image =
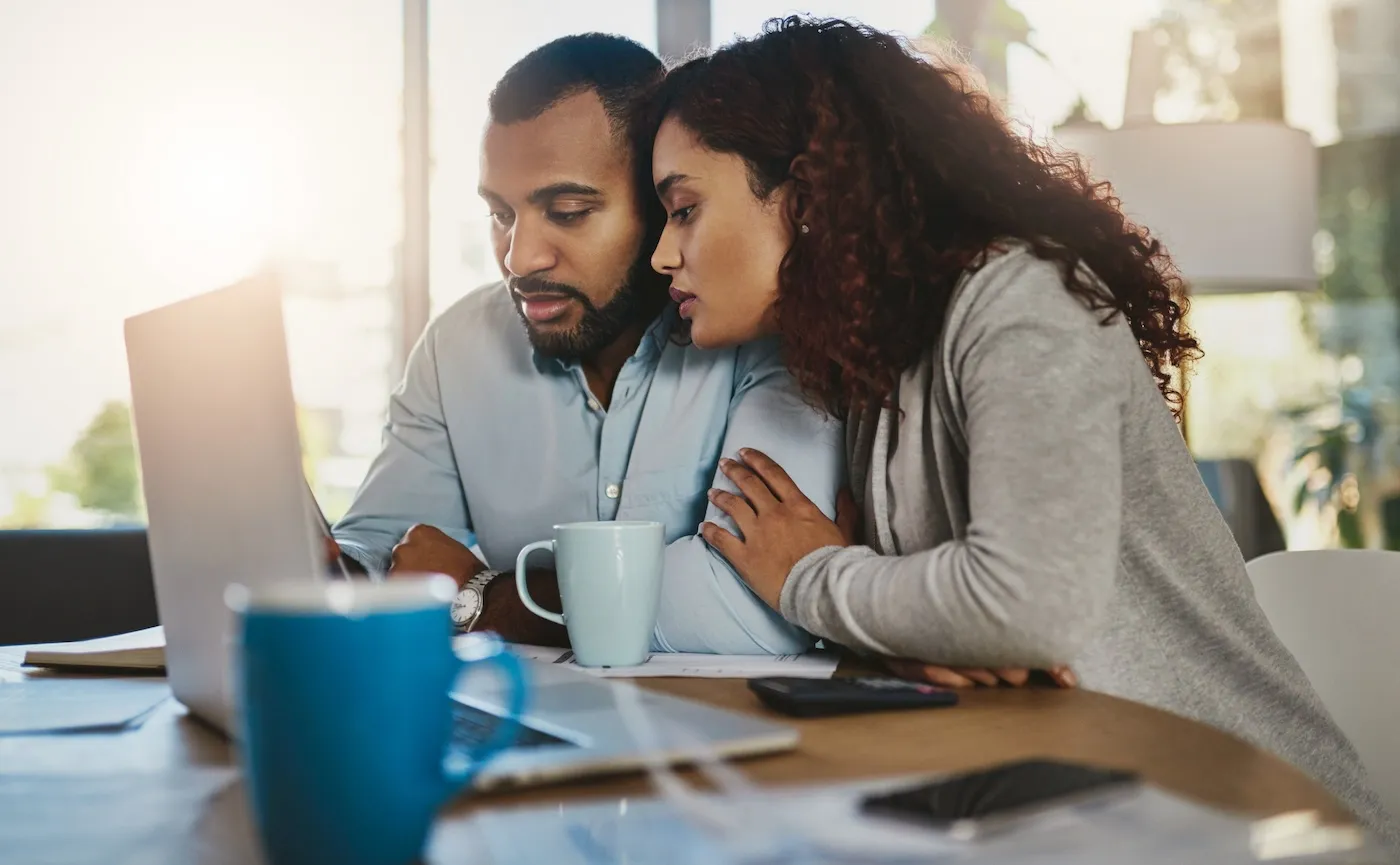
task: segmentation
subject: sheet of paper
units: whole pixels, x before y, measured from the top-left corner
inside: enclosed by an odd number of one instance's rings
[[[30,677],[20,681],[0,683],[0,735],[31,734],[53,732],[99,731],[120,729],[143,717],[171,695],[169,687],[163,680],[78,677],[70,678]]]
[[[1249,849],[1249,821],[1152,788],[1110,804],[1066,808],[1028,818],[1016,828],[968,843],[914,825],[868,817],[860,811],[861,797],[901,782],[885,781],[789,788],[726,798],[703,796],[704,810],[681,809],[662,799],[620,799],[543,808],[480,811],[474,819],[483,848],[497,865],[593,865],[604,862],[626,862],[630,865],[782,865],[895,865],[936,862],[1089,865],[1128,862],[1155,865],[1201,862],[1240,865],[1256,862]]]
[[[158,670],[163,667],[165,639],[162,626],[91,640],[35,646],[27,651],[24,660],[26,665],[76,667],[126,667]]]
[[[45,644],[32,647],[34,651],[79,653],[86,652],[113,651],[164,647],[165,641],[163,626],[154,627],[118,635],[82,641]]]
[[[780,676],[819,679],[827,679],[833,675],[839,660],[835,653],[813,652],[800,655],[750,656],[677,653],[654,653],[640,666],[595,668],[577,665],[572,651],[524,644],[511,644],[511,649],[521,656],[547,663],[567,665],[583,672],[602,677],[630,678],[645,677],[750,678]]]

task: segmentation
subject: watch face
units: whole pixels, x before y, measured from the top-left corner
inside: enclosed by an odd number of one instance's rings
[[[460,626],[468,624],[476,617],[481,605],[481,595],[476,589],[468,588],[459,592],[451,608],[451,619],[455,625]]]

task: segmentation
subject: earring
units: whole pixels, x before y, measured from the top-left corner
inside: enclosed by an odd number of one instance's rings
[[[800,224],[800,233],[804,235],[809,234],[811,228],[806,224]]]

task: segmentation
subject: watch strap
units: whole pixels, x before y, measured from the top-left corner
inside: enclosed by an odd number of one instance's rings
[[[463,589],[474,590],[478,595],[479,600],[476,611],[472,619],[459,627],[459,633],[470,633],[483,614],[485,606],[485,592],[490,583],[503,574],[504,571],[488,569],[477,574],[468,580]]]

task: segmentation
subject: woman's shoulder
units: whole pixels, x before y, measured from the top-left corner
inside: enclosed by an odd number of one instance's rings
[[[985,318],[1002,324],[1030,321],[1077,325],[1095,323],[1102,320],[1102,311],[1094,312],[1082,298],[1070,292],[1061,263],[1040,257],[1025,241],[1013,240],[998,243],[987,251],[982,262],[966,274],[955,294],[949,310],[949,323]],[[1080,273],[1092,282],[1098,279],[1082,264]]]
[[[1093,306],[1083,295],[1069,290],[1061,262],[1041,258],[1030,245],[1022,241],[1004,241],[990,248],[981,263],[964,276],[950,303],[941,341],[945,348],[957,351],[969,349],[991,334],[1005,332],[1076,334],[1076,341],[1093,342],[1109,346],[1121,341],[1126,322],[1107,308]],[[1098,283],[1098,277],[1081,262],[1078,273],[1088,283]]]
[[[1082,295],[1070,291],[1060,263],[1039,257],[1029,244],[1010,240],[989,250],[983,263],[965,276],[951,303],[937,352],[956,376],[971,363],[984,370],[1002,363],[1024,372],[1026,365],[1061,364],[1119,367],[1119,359],[1140,354],[1126,321],[1109,309],[1092,307]],[[1091,282],[1098,278],[1082,264],[1080,275]]]

